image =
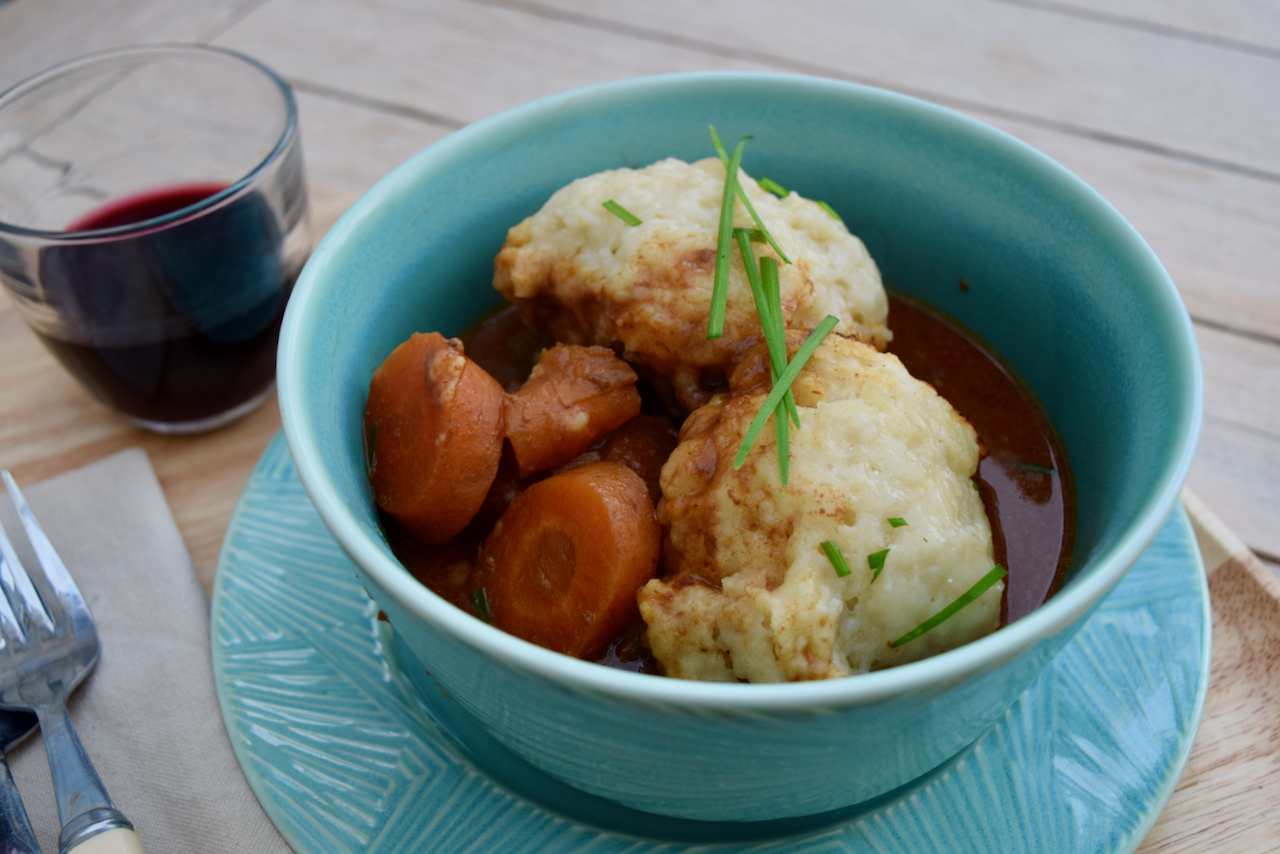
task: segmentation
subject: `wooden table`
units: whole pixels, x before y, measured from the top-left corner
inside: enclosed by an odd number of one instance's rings
[[[344,206],[405,158],[468,123],[533,98],[600,81],[666,72],[735,69],[811,74],[885,87],[952,107],[1015,135],[1060,161],[1101,192],[1147,239],[1175,279],[1194,321],[1204,365],[1207,415],[1189,485],[1275,571],[1280,559],[1280,111],[1280,5],[1262,0],[1223,0],[1210,4],[1149,0],[954,0],[739,2],[527,0],[0,0],[0,89],[57,61],[122,44],[163,41],[210,42],[248,52],[281,72],[297,90],[315,221],[320,231]],[[206,590],[211,587],[224,529],[253,464],[280,423],[274,401],[231,427],[199,437],[160,437],[126,426],[79,389],[24,326],[9,300],[0,298],[0,463],[25,482],[63,472],[131,444],[149,453]],[[1173,803],[1144,845],[1143,851],[1275,851],[1280,841],[1280,754],[1274,744],[1237,746],[1250,760],[1250,780],[1208,785],[1204,774],[1240,761],[1229,749],[1204,761],[1200,745]]]

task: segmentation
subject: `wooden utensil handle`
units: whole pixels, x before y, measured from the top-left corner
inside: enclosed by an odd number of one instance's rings
[[[67,854],[146,854],[138,836],[135,831],[125,828],[115,828],[93,836],[64,853]]]

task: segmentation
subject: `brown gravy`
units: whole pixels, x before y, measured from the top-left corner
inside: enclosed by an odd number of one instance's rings
[[[974,425],[987,452],[980,464],[976,480],[992,526],[996,562],[1009,569],[1001,625],[1030,613],[1057,590],[1070,557],[1074,531],[1074,502],[1065,454],[1049,422],[1030,393],[984,345],[940,313],[906,296],[890,293],[891,323],[895,338],[888,350],[898,356],[913,375],[931,384]],[[379,512],[391,549],[416,578],[456,606],[475,615],[468,578],[480,544],[502,508],[540,474],[523,481],[516,474],[507,448],[492,494],[475,522],[444,547],[418,544],[391,517]],[[538,351],[553,342],[524,326],[513,308],[506,308],[481,320],[462,335],[467,356],[491,373],[509,392],[517,389],[536,361]],[[638,619],[596,659],[601,664],[641,672],[660,672],[643,645],[643,623]],[[674,441],[674,435],[664,439],[660,427],[646,444]]]
[[[939,312],[909,297],[890,291],[890,323],[894,336],[889,348],[915,377],[929,383],[973,425],[985,450],[976,479],[992,527],[995,561],[1009,570],[1002,609],[1002,626],[1030,613],[1058,589],[1070,559],[1075,530],[1075,505],[1070,470],[1060,440],[1035,398],[994,353],[970,333]]]

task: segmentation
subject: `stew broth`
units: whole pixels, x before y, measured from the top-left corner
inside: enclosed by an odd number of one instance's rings
[[[933,385],[974,426],[986,451],[975,478],[992,528],[995,561],[1008,569],[1000,625],[1027,615],[1057,591],[1070,558],[1074,532],[1074,498],[1065,453],[1051,425],[1032,395],[987,347],[942,314],[910,298],[890,292],[893,341],[889,348],[914,376]],[[442,547],[418,543],[390,515],[378,512],[391,549],[414,577],[458,608],[476,614],[469,577],[481,543],[504,508],[527,486],[552,472],[521,479],[507,445],[492,489],[476,519],[455,539]],[[478,322],[461,336],[467,356],[494,376],[509,392],[518,388],[537,360],[538,351],[554,342],[526,327],[510,306]],[[664,417],[645,413],[628,423],[633,433],[620,442],[606,437],[588,452],[598,459],[609,453],[638,471],[655,493],[658,469],[675,444],[675,427]],[[638,618],[595,661],[608,666],[653,674],[660,671],[643,644],[644,623]]]

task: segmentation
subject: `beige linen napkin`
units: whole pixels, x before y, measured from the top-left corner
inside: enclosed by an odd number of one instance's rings
[[[115,805],[133,822],[149,854],[226,854],[231,851],[264,854],[289,851],[255,799],[234,756],[220,715],[212,677],[208,602],[194,574],[186,549],[145,452],[135,448],[35,485],[18,484],[87,601],[100,633],[101,651],[98,664],[72,696],[69,706],[77,731]],[[37,731],[8,757],[43,851],[56,852],[60,828],[43,743]],[[8,497],[0,488],[0,519],[27,568],[37,565]]]

